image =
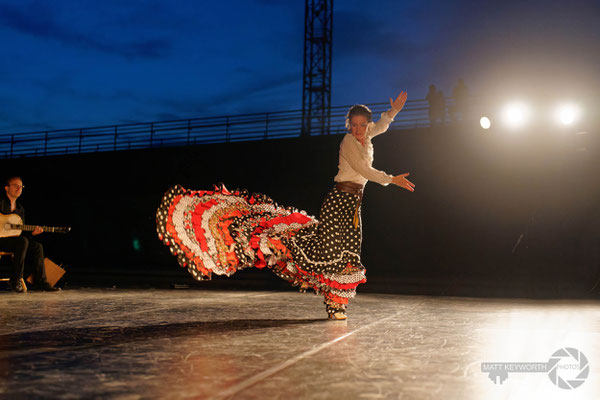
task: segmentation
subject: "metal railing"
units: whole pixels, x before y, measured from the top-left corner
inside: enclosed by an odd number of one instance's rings
[[[302,110],[290,111],[198,118],[178,120],[101,126],[76,129],[54,130],[8,134],[0,134],[0,158],[30,157],[150,148],[258,140],[299,137],[301,133],[302,121]],[[397,129],[404,129],[429,126],[428,106],[425,100],[407,101],[404,110],[396,117],[393,127]],[[349,106],[331,107],[331,134],[345,133],[345,115]],[[373,110],[375,119],[379,119],[379,113],[389,108],[389,103],[367,104]]]

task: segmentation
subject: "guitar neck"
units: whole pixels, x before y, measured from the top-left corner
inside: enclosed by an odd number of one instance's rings
[[[15,229],[25,231],[34,231],[36,227],[36,225],[11,225],[12,229]],[[39,226],[44,232],[53,232],[64,229],[64,228],[55,227]]]

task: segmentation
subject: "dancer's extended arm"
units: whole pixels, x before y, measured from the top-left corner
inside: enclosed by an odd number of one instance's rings
[[[405,178],[410,174],[408,173],[404,173],[406,174],[401,174],[393,177],[391,183],[403,188],[412,192],[414,192],[415,185],[407,179]]]
[[[395,100],[390,98],[391,109],[383,113],[382,113],[381,117],[373,126],[369,131],[368,134],[371,138],[385,132],[394,118],[403,108],[407,98],[406,92],[401,92]]]

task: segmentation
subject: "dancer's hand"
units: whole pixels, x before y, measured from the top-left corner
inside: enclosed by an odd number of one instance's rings
[[[410,173],[406,173],[404,174],[398,175],[393,177],[392,179],[392,183],[403,188],[412,192],[414,192],[415,185],[407,179],[406,178],[409,174]]]
[[[401,111],[404,106],[407,99],[407,93],[403,91],[399,95],[396,99],[396,100],[391,99],[390,97],[390,102],[394,115]]]

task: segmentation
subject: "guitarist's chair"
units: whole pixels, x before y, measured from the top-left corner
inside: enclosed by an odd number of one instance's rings
[[[10,256],[11,260],[14,256],[15,255],[11,252],[6,252],[0,251],[0,258],[7,256]],[[10,281],[10,278],[6,277],[7,278],[0,276],[0,281],[2,281],[6,282]],[[27,291],[27,287],[24,280],[22,279],[21,279],[23,286],[25,289],[25,291]]]

